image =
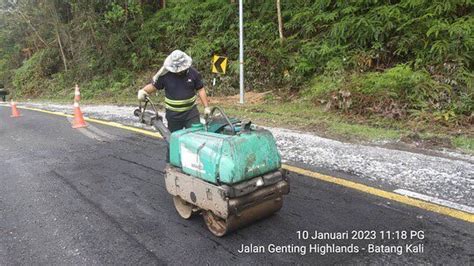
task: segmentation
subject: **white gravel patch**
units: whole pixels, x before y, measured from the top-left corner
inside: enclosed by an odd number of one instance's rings
[[[443,154],[449,158],[384,148],[371,145],[366,145],[347,143],[320,137],[312,134],[292,130],[277,128],[268,128],[275,137],[284,161],[292,161],[336,171],[341,171],[355,175],[363,179],[388,184],[397,188],[405,189],[470,206],[474,206],[473,194],[474,188],[474,156],[447,151]],[[118,122],[138,127],[143,127],[132,114],[135,107],[107,105],[81,106],[86,116]],[[42,103],[25,103],[27,106],[56,111],[72,113],[72,106]]]
[[[399,188],[403,188],[467,205],[473,206],[474,176],[474,156],[460,155],[464,160],[446,158],[410,152],[357,144],[345,143],[291,130],[275,128],[270,128],[276,139],[280,150],[286,160],[301,162],[317,167],[328,168],[333,170],[342,171],[375,181],[383,181]]]

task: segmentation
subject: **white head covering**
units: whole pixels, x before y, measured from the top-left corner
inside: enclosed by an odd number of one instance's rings
[[[175,50],[166,58],[163,64],[163,65],[153,78],[156,81],[159,77],[164,75],[168,72],[177,73],[188,69],[192,64],[192,58],[182,51],[180,50]]]

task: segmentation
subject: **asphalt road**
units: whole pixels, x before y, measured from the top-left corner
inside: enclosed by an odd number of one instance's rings
[[[289,263],[308,264],[391,263],[426,263],[468,265],[474,262],[474,224],[404,205],[335,185],[291,173],[291,192],[285,199],[283,209],[271,217],[222,238],[216,238],[208,231],[200,216],[188,221],[180,218],[175,211],[171,198],[166,191],[163,178],[165,143],[161,140],[116,128],[97,125],[81,130],[72,129],[66,118],[22,109],[23,117],[15,119],[9,117],[9,109],[0,105],[0,264],[205,264],[285,264]],[[375,231],[375,240],[326,240],[298,239],[297,231],[303,230],[335,233],[355,230]],[[355,246],[366,249],[355,253],[333,253],[321,255],[321,251],[310,253],[310,249],[333,244],[340,246]],[[403,253],[369,253],[367,247],[371,245],[403,246]],[[271,250],[273,246],[307,247],[306,254],[295,252],[278,253]],[[264,246],[266,252],[250,254],[240,253],[241,245]],[[424,238],[402,239],[402,231],[423,231]],[[406,252],[406,245],[423,245],[423,253]],[[381,231],[391,231],[391,239],[382,239]]]

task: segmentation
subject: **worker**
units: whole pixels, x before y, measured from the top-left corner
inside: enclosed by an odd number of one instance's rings
[[[208,103],[209,103],[204,86],[201,75],[196,69],[192,67],[192,58],[182,51],[175,49],[165,60],[163,65],[153,78],[151,83],[147,85],[138,91],[138,99],[145,102],[145,98],[158,90],[165,89],[165,98],[166,118],[168,122],[168,129],[172,132],[185,128],[189,128],[193,124],[200,123],[200,119],[199,112],[196,106],[196,99],[198,95],[204,107],[204,115],[207,116],[211,113]]]

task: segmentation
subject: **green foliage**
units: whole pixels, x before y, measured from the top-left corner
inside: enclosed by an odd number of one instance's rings
[[[452,144],[456,147],[462,148],[463,149],[472,153],[474,149],[474,139],[472,138],[464,137],[461,136],[457,137],[452,140]]]
[[[358,75],[352,80],[355,86],[354,90],[366,94],[371,94],[375,95],[384,94],[394,98],[413,93],[420,84],[428,82],[431,79],[428,73],[421,71],[413,71],[408,65],[399,65],[382,73],[376,72],[368,73],[364,75]]]
[[[47,91],[48,89],[47,82],[45,85],[44,80],[49,80],[51,76],[59,71],[58,67],[60,66],[59,55],[56,50],[46,49],[34,54],[31,58],[24,62],[22,66],[15,71],[12,81],[13,85],[19,89],[15,90],[18,96],[25,95],[38,95],[40,91],[37,89],[40,88]]]
[[[284,40],[279,39],[275,1],[253,0],[244,2],[246,88],[256,90],[276,89],[280,92],[298,92],[302,87],[303,96],[312,99],[314,103],[345,102],[331,107],[344,106],[344,112],[379,114],[396,117],[433,117],[438,120],[458,123],[463,119],[472,115],[474,29],[473,2],[469,0],[332,1],[328,0],[305,0],[281,1]],[[227,0],[169,0],[165,9],[160,8],[156,1],[126,0],[86,1],[26,0],[18,4],[10,3],[0,15],[0,77],[20,95],[65,95],[76,81],[84,86],[86,97],[106,97],[118,95],[134,94],[138,87],[159,68],[167,54],[176,49],[184,50],[193,57],[194,66],[202,73],[206,83],[210,84],[215,75],[209,72],[211,56],[217,54],[229,57],[228,73],[224,76],[217,76],[217,85],[211,89],[211,94],[232,94],[238,92],[238,7]],[[32,57],[21,51],[26,49],[32,53]]]
[[[312,82],[312,84],[303,94],[304,96],[309,98],[309,99],[317,101],[318,100],[325,99],[327,95],[329,95],[334,92],[337,92],[340,88],[343,81],[341,78],[330,77],[325,75],[316,77]]]
[[[454,123],[469,123],[474,106],[474,98],[472,92],[456,90],[450,85],[437,81],[431,77],[427,71],[421,70],[416,71],[407,65],[398,65],[383,72],[358,73],[343,77],[320,76],[313,81],[313,86],[306,90],[305,95],[316,102],[327,102],[329,107],[333,107],[337,109],[348,109],[355,113],[362,114],[375,114],[397,119],[411,117],[429,122],[434,120],[445,124]],[[342,108],[341,100],[350,105]]]

